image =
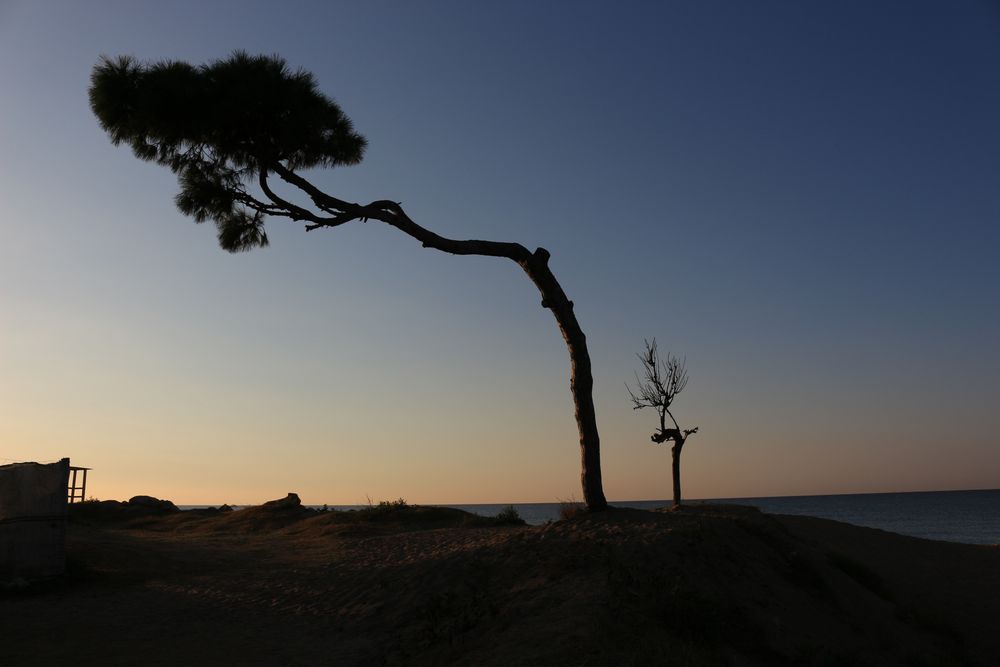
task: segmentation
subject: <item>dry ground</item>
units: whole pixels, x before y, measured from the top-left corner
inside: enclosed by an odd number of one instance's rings
[[[0,593],[0,665],[472,665],[1000,665],[1000,548],[925,541],[818,519],[766,516],[750,508],[705,505],[674,512],[619,509],[536,527],[489,525],[455,509],[400,507],[360,513],[312,512],[290,500],[231,513],[179,512],[158,514],[105,504],[76,511],[69,528],[70,573],[63,581]]]

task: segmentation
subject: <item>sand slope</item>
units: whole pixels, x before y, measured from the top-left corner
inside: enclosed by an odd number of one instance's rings
[[[671,513],[620,509],[535,527],[489,525],[457,510],[405,507],[370,513],[315,513],[288,501],[236,512],[147,512],[111,507],[77,511],[69,528],[70,577],[43,587],[0,594],[0,665],[106,665],[229,664],[252,665],[659,665],[997,665],[1000,654],[1000,548],[925,541],[818,519],[768,516],[746,507],[705,505]]]

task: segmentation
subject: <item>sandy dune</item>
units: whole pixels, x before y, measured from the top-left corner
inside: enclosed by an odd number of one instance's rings
[[[404,507],[361,513],[313,512],[290,500],[236,512],[157,512],[110,505],[75,508],[69,531],[70,574],[64,581],[0,595],[0,665],[92,665],[411,665],[469,664],[496,665],[997,665],[1000,654],[1000,548],[925,541],[818,519],[768,516],[744,507],[699,505],[677,512],[620,509],[535,527],[491,525],[454,509]]]

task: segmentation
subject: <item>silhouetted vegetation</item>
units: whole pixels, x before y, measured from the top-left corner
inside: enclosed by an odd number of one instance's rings
[[[513,505],[509,505],[503,509],[495,516],[496,520],[499,524],[514,525],[526,525],[525,521],[521,516],[518,510]]]
[[[637,387],[635,392],[625,384],[635,410],[651,407],[656,410],[659,421],[658,429],[651,437],[652,443],[661,444],[671,440],[673,492],[673,502],[675,507],[681,505],[680,461],[681,451],[689,436],[698,432],[698,427],[682,430],[671,411],[671,407],[675,399],[687,385],[688,377],[684,361],[668,353],[664,360],[659,357],[655,338],[651,341],[645,341],[645,351],[637,355],[642,364],[643,375],[636,374]],[[668,428],[667,417],[674,428]]]
[[[567,520],[579,515],[584,512],[586,508],[584,504],[571,499],[569,500],[559,500],[559,514],[560,520]]]
[[[519,243],[447,239],[414,223],[398,202],[386,199],[360,205],[325,193],[301,174],[309,168],[354,165],[362,160],[366,142],[337,104],[320,92],[310,72],[289,70],[284,60],[276,56],[252,56],[239,51],[231,57],[200,66],[177,61],[143,64],[130,57],[104,58],[94,67],[89,95],[91,108],[114,144],[127,143],[138,158],[166,166],[177,175],[181,190],[175,199],[178,208],[197,222],[214,221],[220,246],[233,253],[269,245],[263,222],[270,217],[305,223],[305,230],[337,227],[353,221],[379,220],[409,235],[426,247],[457,255],[477,255],[508,258],[520,266],[542,294],[541,305],[553,313],[571,356],[571,386],[582,451],[582,487],[587,508],[598,510],[607,507],[601,480],[599,438],[592,395],[593,380],[586,340],[569,300],[548,266],[550,253],[542,247],[531,251]],[[276,179],[298,190],[299,201],[293,201],[274,189]]]
[[[381,501],[376,505],[369,508],[375,511],[388,512],[409,507],[409,505],[404,498],[401,497],[392,501]]]

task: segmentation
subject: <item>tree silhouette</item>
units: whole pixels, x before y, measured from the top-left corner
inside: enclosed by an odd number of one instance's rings
[[[325,193],[300,174],[304,169],[358,164],[367,144],[335,102],[319,91],[311,72],[290,70],[282,58],[235,52],[231,57],[200,66],[174,61],[143,64],[130,57],[102,58],[93,69],[89,93],[91,108],[114,144],[127,143],[137,157],[169,167],[178,177],[180,191],[175,200],[179,210],[199,223],[213,219],[221,247],[233,253],[269,245],[263,222],[270,216],[305,223],[305,229],[332,228],[354,221],[379,220],[409,235],[426,247],[457,255],[478,255],[507,258],[519,265],[541,293],[541,305],[553,313],[568,348],[571,362],[571,385],[581,449],[583,495],[589,510],[601,510],[607,506],[602,487],[599,438],[592,395],[593,378],[586,340],[569,300],[547,264],[551,254],[541,246],[532,252],[519,243],[450,239],[437,235],[414,222],[397,202],[385,199],[359,205]],[[278,195],[272,187],[276,178],[300,191],[298,203]]]
[[[688,437],[698,431],[698,427],[682,430],[671,411],[671,407],[677,395],[681,393],[687,385],[688,377],[684,362],[668,353],[665,360],[659,358],[655,337],[651,342],[645,340],[645,351],[637,356],[642,363],[643,371],[642,379],[636,372],[637,387],[635,392],[625,383],[635,410],[651,407],[656,410],[659,420],[658,430],[650,437],[655,444],[661,444],[669,440],[673,442],[671,450],[672,458],[673,504],[678,508],[681,504],[680,459],[682,449]],[[667,428],[667,416],[674,428]]]

